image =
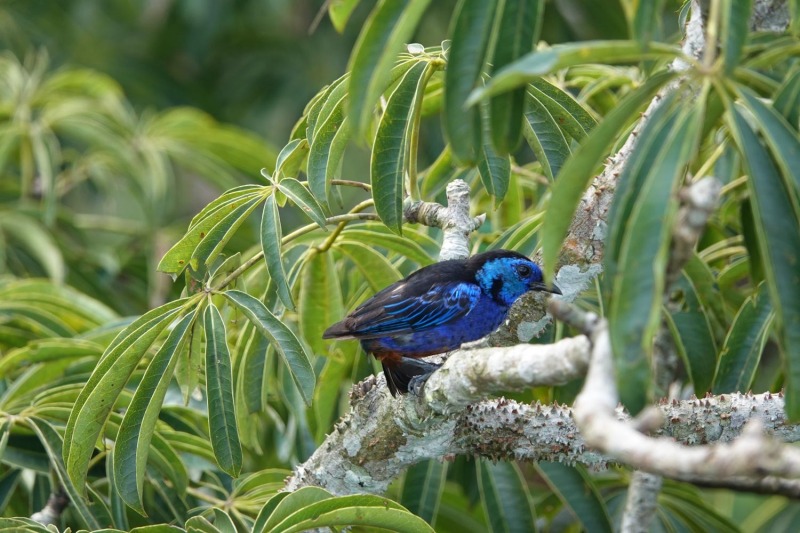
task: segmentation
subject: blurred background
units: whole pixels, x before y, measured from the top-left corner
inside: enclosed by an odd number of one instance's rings
[[[51,68],[67,65],[93,68],[116,79],[135,108],[182,106],[194,106],[209,113],[218,120],[233,123],[257,132],[273,144],[282,145],[306,103],[322,87],[343,74],[355,39],[374,2],[361,2],[341,36],[334,30],[325,10],[325,0],[61,0],[7,0],[0,3],[0,44],[19,57],[44,48],[50,57]],[[543,26],[543,40],[550,42],[603,38],[627,38],[627,28],[622,8],[617,0],[559,0],[545,10],[548,19]],[[420,43],[433,46],[443,39],[456,0],[440,0],[432,4],[416,38]]]
[[[276,156],[312,95],[345,73],[349,55],[374,2],[360,2],[341,34],[333,28],[324,0],[0,0],[0,244],[0,273],[64,281],[124,314],[138,314],[176,296],[181,287],[154,270],[159,258],[184,232],[191,217],[224,190],[245,183],[261,182],[260,169],[271,170]],[[619,0],[561,0],[547,5],[542,37],[547,43],[598,38],[626,38],[628,29]],[[432,2],[414,39],[426,45],[438,45],[446,35],[455,0]],[[345,158],[344,175],[360,182],[368,179],[368,151],[351,145]],[[442,145],[438,120],[428,119],[420,150],[421,165],[432,162]],[[254,224],[237,233],[232,245],[253,243]],[[676,5],[669,7],[665,32],[674,33]],[[300,221],[290,213],[284,223],[289,230]]]

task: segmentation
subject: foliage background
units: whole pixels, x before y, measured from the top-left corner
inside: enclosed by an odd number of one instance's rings
[[[0,378],[1,516],[26,518],[41,508],[71,467],[61,462],[63,429],[85,383],[114,336],[147,311],[178,298],[184,285],[154,271],[167,250],[185,234],[192,217],[226,190],[245,184],[266,184],[259,171],[273,172],[279,153],[312,97],[346,71],[350,53],[374,3],[360,2],[341,35],[333,29],[321,2],[268,0],[21,1],[0,3],[0,245]],[[316,386],[297,388],[272,349],[221,298],[198,313],[185,325],[191,333],[174,363],[175,382],[153,379],[144,369],[163,352],[145,351],[103,432],[110,444],[144,384],[165,388],[166,402],[154,424],[151,461],[127,483],[128,493],[114,489],[113,453],[99,453],[88,464],[88,487],[95,505],[74,503],[64,514],[64,525],[94,529],[111,524],[120,529],[166,522],[190,527],[249,528],[261,508],[281,486],[287,468],[309,457],[346,407],[349,386],[375,370],[352,344],[321,344],[318,333],[366,295],[436,257],[438,231],[410,227],[399,240],[375,221],[347,227],[335,244],[321,231],[308,232],[284,251],[298,311],[283,311],[306,350],[315,355]],[[452,463],[424,463],[393,485],[388,495],[442,531],[508,530],[516,525],[556,530],[608,530],[618,521],[630,472],[622,468],[600,473],[558,464],[531,465],[456,458]],[[756,390],[779,389],[783,379],[771,314],[757,283],[764,277],[754,256],[753,230],[737,154],[724,153],[716,166],[731,191],[701,246],[699,259],[722,289],[706,335],[687,336],[686,329],[707,307],[693,299],[694,280],[686,275],[688,302],[672,315],[675,329],[717,357],[738,320],[755,339],[758,367],[747,385]],[[656,530],[775,530],[793,522],[800,508],[782,498],[709,490],[668,482],[662,492]],[[531,254],[538,245],[539,216],[550,182],[528,146],[517,149],[507,199],[497,207],[475,172],[458,174],[473,183],[475,211],[490,214],[476,241],[476,248],[507,246]],[[630,37],[632,1],[563,0],[546,4],[540,39],[552,43]],[[197,387],[205,379],[201,354],[228,348],[208,340],[210,330],[226,334],[221,322],[227,323],[236,393],[233,407],[240,435],[221,440],[207,419],[206,398]],[[571,69],[568,84],[594,121],[604,116],[645,79],[654,62],[641,67],[608,65]],[[216,261],[198,276],[218,282],[258,249],[260,216],[250,216],[224,249],[230,262]],[[434,48],[446,38],[455,1],[432,2],[412,40]],[[445,144],[436,109],[423,110],[418,167],[424,170],[437,161]],[[341,178],[368,182],[370,151],[356,142],[346,151]],[[678,4],[665,1],[654,39],[678,42]],[[580,383],[515,395],[522,401],[571,401]],[[250,294],[269,293],[263,264],[235,282]],[[284,236],[309,223],[299,209],[280,209]],[[423,199],[442,201],[443,185],[456,171],[422,183]],[[299,512],[328,496],[309,493],[283,507]],[[341,204],[352,208],[370,197],[356,188],[343,190]],[[381,498],[341,502],[341,509],[381,507]],[[786,70],[778,70],[754,81],[774,90]],[[598,311],[602,304],[596,289],[586,292],[581,305]],[[384,246],[388,260],[379,261],[363,245]],[[418,527],[410,517],[398,513],[394,527]],[[568,333],[558,326],[540,340],[546,343]],[[235,445],[222,460],[220,448],[241,439],[238,460]],[[245,382],[256,364],[262,382]],[[197,288],[187,276],[186,293],[192,299]],[[304,393],[314,398],[309,409],[303,404]],[[147,511],[145,518],[122,502]]]

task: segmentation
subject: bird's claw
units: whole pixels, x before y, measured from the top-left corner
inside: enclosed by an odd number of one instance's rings
[[[409,382],[408,389],[410,393],[416,396],[421,396],[426,382],[428,380],[435,370],[426,373],[414,376]]]

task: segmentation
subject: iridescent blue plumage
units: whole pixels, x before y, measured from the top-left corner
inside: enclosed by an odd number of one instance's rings
[[[505,250],[494,250],[462,260],[443,261],[421,269],[379,292],[356,309],[342,321],[333,325],[325,331],[323,338],[356,338],[361,340],[363,348],[381,360],[392,394],[407,390],[410,379],[436,368],[428,363],[414,361],[413,359],[457,349],[462,343],[476,340],[494,331],[504,320],[511,305],[527,291],[542,290],[561,294],[557,287],[549,288],[543,283],[541,269],[528,258],[518,253]]]

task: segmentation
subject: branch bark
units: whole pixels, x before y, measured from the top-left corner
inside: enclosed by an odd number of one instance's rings
[[[589,378],[574,411],[563,405],[525,405],[504,399],[482,400],[492,391],[562,383],[581,375],[589,356],[589,344],[584,336],[547,346],[517,346],[507,349],[459,350],[451,354],[447,364],[431,378],[419,398],[410,395],[393,400],[380,377],[370,378],[353,388],[350,410],[320,447],[287,481],[287,491],[306,485],[319,485],[334,493],[384,492],[391,481],[408,467],[424,459],[447,459],[455,454],[476,455],[498,459],[549,460],[600,468],[618,462],[674,478],[701,482],[728,481],[734,486],[798,490],[793,477],[800,477],[800,459],[797,453],[780,443],[800,441],[800,427],[786,422],[781,395],[733,395],[663,403],[633,421],[616,405],[613,375],[609,374],[610,349],[604,325],[585,319],[582,329],[593,335],[593,360]],[[637,136],[633,133],[587,190],[568,235],[556,280],[569,301],[600,273],[607,214],[613,198],[617,176],[634,149]],[[468,186],[448,186],[448,207],[419,201],[406,207],[405,219],[441,228],[446,231],[440,259],[466,256],[469,249],[468,235],[484,221],[469,215]],[[548,322],[541,301],[524,299],[512,309],[508,323],[483,343],[490,346],[513,345],[534,337]],[[750,419],[772,433],[775,439],[756,434],[752,423],[738,441]],[[657,95],[634,131],[641,128],[662,98]],[[703,33],[687,35],[688,46],[695,46]],[[518,366],[527,370],[515,373],[508,370]],[[613,427],[614,439],[607,438],[608,429]],[[762,458],[753,461],[756,451]]]

